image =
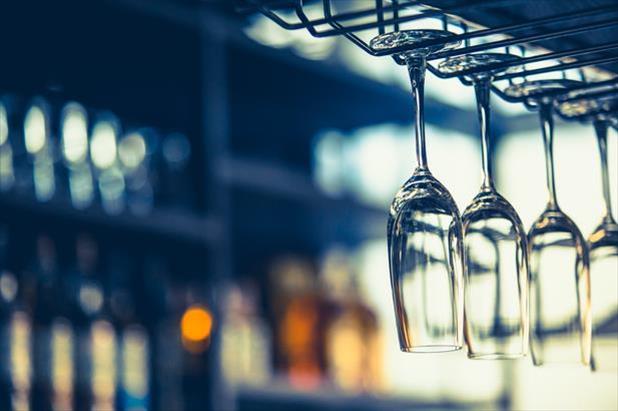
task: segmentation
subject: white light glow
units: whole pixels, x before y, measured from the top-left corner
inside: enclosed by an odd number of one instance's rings
[[[146,146],[144,138],[140,133],[133,133],[128,135],[120,141],[118,148],[118,156],[123,166],[130,170],[133,170],[139,166],[144,160],[146,153]]]
[[[85,111],[81,106],[75,103],[70,103],[65,106],[64,111],[62,130],[62,146],[63,154],[66,160],[71,163],[76,163],[83,162],[86,158],[88,147],[88,143],[87,120]]]
[[[9,131],[7,115],[6,109],[2,103],[0,101],[0,145],[1,147],[4,143],[8,141],[8,137]]]
[[[112,122],[106,121],[100,121],[95,126],[93,130],[90,145],[90,154],[92,161],[97,168],[104,169],[111,167],[115,163],[117,154],[117,147],[116,143],[117,139],[117,131]]]
[[[38,154],[46,146],[47,140],[47,117],[41,106],[37,105],[33,105],[27,113],[24,122],[24,135],[26,150],[32,155]]]

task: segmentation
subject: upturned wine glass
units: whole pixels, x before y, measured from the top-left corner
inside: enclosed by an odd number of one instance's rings
[[[469,359],[512,359],[526,355],[528,348],[528,265],[526,233],[519,216],[511,204],[496,191],[493,175],[491,142],[490,90],[492,78],[499,73],[519,69],[514,64],[508,68],[488,68],[506,62],[511,63],[519,57],[504,53],[484,53],[458,56],[443,61],[438,68],[445,73],[463,73],[468,70],[487,67],[488,71],[476,72],[468,77],[475,89],[481,134],[483,180],[479,191],[462,215],[464,246],[465,286],[465,337]]]
[[[614,371],[618,370],[618,225],[612,214],[612,206],[609,175],[607,142],[608,118],[600,115],[594,122],[601,163],[602,188],[604,201],[604,214],[600,224],[589,237],[591,289],[592,305],[592,325],[593,329],[592,350],[592,360],[591,365],[593,370]]]
[[[455,48],[459,43],[447,42],[451,32],[435,30],[410,30],[383,34],[373,39],[370,46],[375,50],[389,50],[397,47],[408,46],[412,47],[427,40],[444,39],[446,44],[397,52],[398,61],[405,62],[410,76],[414,106],[417,166],[411,178],[404,183],[392,202],[388,224],[388,241],[389,263],[393,298],[401,351],[430,353],[458,350],[463,347],[463,296],[462,229],[458,208],[450,193],[429,171],[426,154],[423,105],[424,79],[427,56],[440,50]]]
[[[589,256],[586,241],[577,226],[561,209],[558,204],[555,185],[553,151],[553,99],[545,93],[562,90],[577,83],[569,80],[540,80],[525,82],[508,87],[505,92],[512,97],[523,98],[528,106],[537,108],[540,116],[545,155],[547,188],[549,196],[546,208],[540,216],[533,224],[528,234],[530,266],[530,340],[533,362],[536,366],[551,363],[580,363],[589,366],[591,353],[591,311],[589,263]]]
[[[612,213],[611,185],[609,172],[608,145],[607,135],[609,126],[616,123],[618,119],[615,111],[618,100],[618,96],[610,94],[602,98],[583,98],[569,101],[569,95],[565,96],[566,100],[556,106],[562,117],[591,120],[594,126],[600,157],[602,191],[604,206],[604,213],[600,223],[588,238],[588,245],[590,253],[590,262],[592,326],[592,349],[591,368],[595,371],[605,371],[616,372],[618,368],[618,225]]]

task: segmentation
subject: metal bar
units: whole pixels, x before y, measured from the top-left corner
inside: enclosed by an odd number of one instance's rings
[[[618,18],[614,18],[591,24],[553,31],[520,37],[516,37],[477,45],[465,48],[442,52],[433,55],[428,59],[432,60],[460,55],[502,47],[548,39],[576,34],[591,30],[598,30],[618,24]],[[506,28],[488,29],[455,36],[440,40],[441,43],[445,44],[449,42],[470,38],[483,37],[491,34],[502,33],[514,30]],[[418,43],[418,48],[430,46],[429,42]],[[536,20],[536,24],[546,24],[548,23]]]
[[[614,56],[610,57],[607,57],[569,63],[560,64],[549,67],[542,68],[533,70],[524,71],[519,73],[508,73],[497,76],[494,79],[494,81],[504,80],[507,79],[546,73],[552,72],[554,71],[565,70],[587,66],[602,64],[615,61],[618,61],[618,56]]]
[[[516,59],[509,61],[482,66],[465,70],[455,73],[443,73],[438,70],[437,76],[441,78],[450,78],[462,76],[467,76],[492,71],[498,71],[509,67],[522,66],[527,64],[566,57],[572,57],[601,52],[616,49],[618,48],[618,42],[615,42],[592,47],[573,50],[569,50],[558,52],[552,52],[520,59]]]
[[[447,12],[437,9],[431,9],[420,11],[418,14],[400,17],[398,16],[384,21],[381,25],[395,24],[433,17],[439,17],[457,10],[464,10],[467,8],[475,6],[488,6],[494,3],[499,3],[504,0],[496,0],[492,1],[488,0],[479,0],[463,4],[453,7]],[[278,16],[276,22],[279,24],[284,23],[283,27],[287,29],[293,30],[324,25],[332,25],[333,20],[341,21],[350,20],[349,16],[353,14],[358,14],[353,16],[355,18],[373,15],[377,11],[374,9],[338,15],[329,19],[325,18],[312,20],[308,20],[304,23],[291,23],[287,22]],[[347,32],[367,30],[378,27],[380,23],[376,22],[366,23],[348,26],[338,26],[341,28],[332,30],[316,31],[315,37],[326,37],[343,34]],[[383,10],[388,11],[393,10],[398,6],[397,10],[409,8],[413,5],[416,6],[423,4],[419,2],[414,2],[396,6],[394,4],[390,6],[384,6]]]
[[[384,29],[385,27],[384,22],[384,18],[383,1],[381,0],[375,0],[376,7],[378,28],[379,34],[384,34]]]
[[[301,29],[307,27],[302,23],[292,23],[283,19],[264,5],[256,5],[257,10],[261,13],[266,14],[275,14],[277,18],[276,22],[286,29],[293,30]],[[335,18],[339,21],[343,21],[375,15],[375,8],[340,14]],[[421,5],[420,1],[409,2],[409,3],[385,6],[382,8],[386,11],[391,11],[396,7],[400,9],[412,8]],[[313,26],[317,26],[329,24],[332,22],[332,18],[321,18],[305,23]],[[341,34],[337,32],[332,34]]]
[[[316,38],[318,34],[313,25],[309,24],[309,19],[304,13],[302,5],[299,2],[299,4],[295,9],[297,16],[301,21],[301,22],[305,22],[307,23],[306,28],[310,33],[312,35]]]
[[[398,0],[391,0],[393,4],[394,8],[393,9],[393,19],[398,19],[399,17],[399,13]],[[396,21],[393,25],[393,31],[399,31],[399,25]]]

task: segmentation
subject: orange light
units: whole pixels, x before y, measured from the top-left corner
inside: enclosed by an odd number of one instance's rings
[[[183,339],[189,342],[201,342],[207,340],[210,336],[212,330],[213,320],[212,314],[206,309],[200,306],[192,306],[186,310],[181,320],[181,330]]]

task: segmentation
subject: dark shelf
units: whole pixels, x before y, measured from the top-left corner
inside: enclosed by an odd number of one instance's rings
[[[55,200],[45,203],[40,203],[29,197],[3,194],[0,197],[0,209],[4,218],[12,222],[18,219],[22,219],[29,224],[36,224],[40,221],[54,222],[70,228],[70,226],[81,227],[85,226],[91,229],[108,230],[115,230],[126,235],[141,236],[153,238],[170,239],[199,246],[207,246],[217,239],[220,233],[220,227],[216,219],[175,210],[153,210],[150,214],[142,216],[134,215],[127,212],[117,215],[110,215],[97,208],[78,210],[63,201]]]
[[[311,411],[315,410],[324,411],[345,411],[349,410],[366,411],[399,411],[415,409],[422,410],[460,410],[483,409],[495,409],[497,405],[492,403],[474,404],[456,403],[445,400],[433,402],[383,396],[373,396],[366,394],[355,395],[334,391],[328,391],[316,393],[298,391],[286,386],[278,387],[272,387],[265,388],[241,388],[238,393],[238,411],[277,411],[282,410]]]

